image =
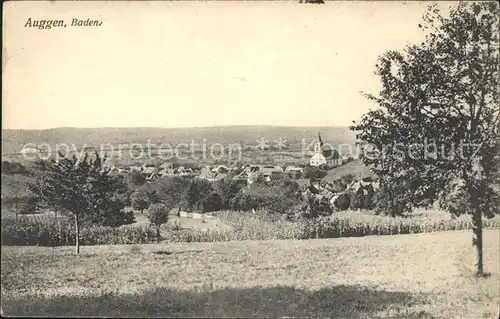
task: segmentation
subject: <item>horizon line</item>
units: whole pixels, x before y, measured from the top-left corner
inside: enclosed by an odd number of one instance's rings
[[[283,125],[257,124],[236,124],[232,125],[225,125],[203,126],[193,126],[171,127],[147,126],[118,126],[108,127],[104,126],[94,127],[88,127],[66,126],[43,128],[2,128],[2,131],[41,131],[67,129],[133,129],[195,129],[218,128],[248,127],[291,128],[348,128],[351,126],[349,125]]]

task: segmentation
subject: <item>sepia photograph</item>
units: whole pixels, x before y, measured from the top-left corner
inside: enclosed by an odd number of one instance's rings
[[[322,0],[262,1],[4,1],[2,22],[1,317],[288,318],[387,318],[500,319],[500,10],[498,1],[346,1]]]

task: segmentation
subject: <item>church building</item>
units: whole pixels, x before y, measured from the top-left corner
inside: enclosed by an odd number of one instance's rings
[[[319,133],[318,134],[318,141],[314,147],[314,153],[310,160],[309,164],[316,167],[324,165],[331,166],[337,166],[341,160],[338,152],[334,149],[324,144]]]

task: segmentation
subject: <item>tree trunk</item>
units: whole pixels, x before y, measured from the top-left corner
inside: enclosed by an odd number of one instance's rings
[[[15,211],[15,218],[17,222],[18,219],[18,201],[17,194],[14,199]]]
[[[158,226],[157,225],[156,230],[157,243],[160,243],[161,234],[160,233],[160,227]]]
[[[57,217],[57,209],[55,209],[54,212],[55,222],[57,225],[58,237],[58,241],[54,244],[54,248],[56,245],[60,245],[62,241],[61,231],[60,224]]]
[[[79,238],[80,233],[79,216],[78,214],[75,214],[75,218],[76,236],[76,254],[79,254],[80,252]]]
[[[484,275],[483,270],[483,249],[482,218],[480,210],[476,209],[473,214],[472,218],[473,228],[473,239],[472,243],[476,248],[477,257],[476,264],[476,276],[481,277]]]
[[[482,220],[481,201],[480,197],[485,193],[480,180],[481,176],[476,173],[468,174],[464,168],[463,176],[465,181],[471,207],[472,219],[472,228],[473,234],[472,245],[475,246],[477,255],[476,264],[476,276],[480,277],[484,276],[483,265],[483,229]],[[474,170],[474,166],[470,169]]]

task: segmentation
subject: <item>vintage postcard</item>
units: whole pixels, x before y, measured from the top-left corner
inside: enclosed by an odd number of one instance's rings
[[[352,1],[298,0],[290,1],[9,1],[4,3],[2,57],[1,316],[92,317],[449,318],[498,318],[500,301],[500,179],[499,4],[494,1]]]

